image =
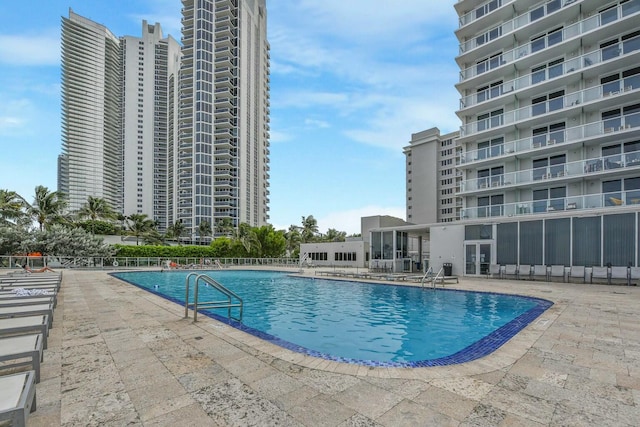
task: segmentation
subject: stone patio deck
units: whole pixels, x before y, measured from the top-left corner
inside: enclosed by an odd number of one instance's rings
[[[371,368],[316,359],[277,347],[203,316],[194,324],[191,319],[183,319],[184,308],[113,278],[104,272],[66,271],[42,368],[42,380],[37,386],[37,410],[29,419],[29,426],[137,426],[489,426],[638,426],[640,418],[640,288],[636,287],[476,279],[464,279],[449,287],[523,294],[550,299],[556,304],[501,348],[487,357],[465,364],[433,368]]]

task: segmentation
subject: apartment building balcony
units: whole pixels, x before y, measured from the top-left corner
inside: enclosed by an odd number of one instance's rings
[[[597,103],[598,110],[620,104],[627,100],[635,100],[640,92],[640,73],[627,79],[615,81],[613,85],[607,84],[564,95],[559,95],[554,98],[549,95],[548,100],[536,103],[504,113],[494,112],[481,115],[482,119],[462,126],[460,130],[460,139],[470,137],[505,126],[514,125],[519,126],[519,122],[529,121],[533,118],[543,116],[545,120],[552,120],[554,114],[564,117],[569,116],[572,110],[579,111],[588,108],[590,103]],[[631,119],[629,127],[634,127],[635,120]]]
[[[214,101],[214,107],[215,105],[217,111],[217,109],[225,109],[231,111],[231,109],[234,105],[233,106],[233,101],[231,98],[227,97],[216,97]]]
[[[633,208],[640,207],[640,190],[630,190],[626,191],[592,194],[560,198],[525,201],[495,205],[465,208],[460,211],[460,219],[471,219],[497,217],[527,216],[545,214],[575,214],[581,211],[606,208],[613,210],[619,208],[629,207]]]
[[[215,158],[220,159],[227,159],[233,157],[233,154],[232,154],[230,149],[223,149],[217,148],[214,150],[214,154]]]
[[[216,178],[220,178],[224,179],[227,178],[229,179],[236,178],[238,174],[237,173],[236,171],[233,171],[229,169],[215,169],[213,175]]]
[[[227,197],[236,198],[237,196],[237,191],[234,189],[217,189],[214,191],[214,195],[218,198],[219,197]]]
[[[216,37],[215,40],[215,45],[220,47],[221,46],[231,47],[229,48],[235,47],[235,38],[228,36],[224,36],[222,37]]]
[[[228,118],[216,118],[214,121],[215,128],[218,129],[227,129],[233,126],[230,119]]]
[[[225,67],[230,68],[234,66],[234,59],[228,56],[223,56],[219,57],[216,57],[214,61],[215,67],[218,68]]]
[[[233,200],[224,200],[220,201],[215,201],[213,205],[217,208],[237,208],[238,204],[237,201]]]
[[[214,186],[217,188],[231,188],[235,186],[236,184],[234,180],[226,179],[216,179],[214,182]]]
[[[216,108],[214,111],[215,116],[217,117],[230,118],[234,116],[233,112],[231,108]]]
[[[220,137],[220,139],[216,138],[214,144],[217,150],[218,149],[223,148],[230,149],[235,146],[234,143],[230,137],[228,138],[224,138]]]
[[[461,97],[459,115],[469,115],[480,108],[488,108],[493,104],[498,105],[508,103],[508,97],[515,97],[522,98],[528,96],[521,91],[530,88],[540,89],[543,84],[553,82],[558,85],[562,85],[571,79],[571,76],[581,77],[581,73],[586,73],[590,76],[596,76],[602,72],[603,64],[608,64],[613,61],[619,61],[621,64],[616,64],[616,68],[631,66],[638,63],[638,56],[640,56],[640,35],[627,40],[623,43],[619,43],[558,63],[544,67],[537,71],[500,84],[496,84],[491,86],[487,85],[486,89],[478,91],[474,88],[470,88],[474,93]],[[627,48],[625,52],[625,42]]]
[[[597,44],[603,40],[620,32],[620,22],[624,22],[630,31],[637,27],[636,21],[640,10],[635,0],[631,6],[624,9],[620,8],[620,16],[615,19],[603,19],[599,13],[578,22],[549,33],[545,36],[531,41],[501,53],[495,54],[485,60],[460,71],[460,83],[515,62],[523,63],[517,68],[524,69],[536,65],[538,59],[530,57],[540,52],[546,52],[546,56],[578,50],[582,45]]]
[[[228,46],[225,46],[221,47],[217,47],[214,51],[215,58],[217,58],[225,56],[236,57],[235,49],[233,49]]]
[[[473,194],[493,192],[497,189],[507,188],[528,187],[538,184],[548,185],[552,180],[554,185],[560,183],[573,182],[585,179],[604,178],[610,179],[616,176],[624,175],[630,170],[638,171],[640,167],[640,150],[625,153],[552,165],[544,167],[524,170],[466,180],[461,181],[459,195],[466,196]]]
[[[459,28],[456,32],[459,39],[468,38],[468,40],[462,41],[459,46],[459,51],[461,55],[487,43],[499,37],[510,35],[511,32],[524,27],[534,22],[538,22],[545,17],[571,5],[576,5],[583,2],[580,0],[569,1],[561,0],[552,0],[545,3],[540,3],[539,5],[519,15],[512,19],[506,21],[499,26],[495,27],[481,34],[477,34],[477,32],[469,32],[470,28]],[[560,20],[568,21],[566,15],[558,18]]]
[[[225,67],[216,67],[214,70],[214,74],[218,77],[234,77],[235,75],[235,68],[233,67],[227,66]]]
[[[218,88],[229,87],[227,88],[235,86],[231,77],[217,77],[214,81],[215,87]]]
[[[221,25],[215,27],[214,33],[216,37],[235,37],[236,35],[235,29],[232,26],[228,25]]]
[[[219,7],[216,7],[215,12],[215,16],[224,16],[235,17],[235,9],[232,5],[228,3],[224,5]]]
[[[472,0],[458,1],[454,6],[459,15],[459,31],[466,26],[471,26],[465,30],[471,32],[475,32],[480,28],[486,27],[489,22],[494,22],[497,20],[507,20],[513,13],[513,9],[509,5],[515,3],[515,0],[488,0],[484,1]],[[468,8],[472,8],[469,12],[465,13],[463,11]],[[494,12],[490,16],[490,12]]]

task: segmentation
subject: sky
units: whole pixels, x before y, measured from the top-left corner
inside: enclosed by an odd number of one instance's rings
[[[314,216],[322,233],[331,228],[351,234],[360,233],[361,216],[390,215],[405,219],[405,158],[402,148],[408,145],[412,134],[437,126],[443,134],[459,129],[460,122],[455,114],[460,97],[455,89],[459,72],[454,59],[459,50],[454,33],[458,23],[452,0],[267,0],[268,34],[271,50],[270,223],[277,229],[288,229],[290,225],[301,225],[303,217]],[[61,17],[68,17],[68,9],[106,26],[117,36],[141,36],[142,20],[161,23],[165,35],[180,39],[180,0],[121,0],[99,1],[75,0],[38,0],[18,2],[1,0],[0,7],[3,24],[0,30],[0,188],[15,191],[31,203],[36,185],[44,185],[53,191],[57,189],[57,158],[61,151],[60,44]]]

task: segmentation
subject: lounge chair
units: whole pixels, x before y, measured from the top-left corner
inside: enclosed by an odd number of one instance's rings
[[[582,280],[582,284],[586,282],[586,270],[584,266],[571,266],[569,272],[567,281],[570,282],[572,278],[578,278]]]
[[[37,305],[46,304],[53,304],[54,302],[52,296],[44,296],[36,298],[25,298],[16,296],[12,298],[0,298],[0,308],[4,307],[25,306]]]
[[[514,264],[508,264],[505,266],[504,275],[506,277],[513,276],[514,278],[519,279],[520,275],[519,274],[519,266]]]
[[[0,290],[0,303],[6,300],[36,300],[40,298],[47,297],[51,299],[53,303],[55,308],[57,304],[57,293],[53,291],[47,291],[48,293],[44,294],[26,295],[12,291]],[[39,292],[42,290],[38,290]]]
[[[545,278],[542,280],[548,281],[548,270],[546,265],[534,265],[532,269],[531,270],[531,280],[535,280],[540,277]]]
[[[0,319],[5,318],[11,318],[31,316],[40,315],[48,315],[49,325],[50,328],[53,320],[53,304],[49,303],[50,304],[43,304],[27,306],[0,307]]]
[[[28,415],[36,410],[36,398],[35,371],[30,371],[17,373],[0,377],[0,424],[4,424],[5,421],[9,421],[9,426],[26,427]]]
[[[608,267],[593,266],[592,269],[590,279],[590,283],[593,283],[593,278],[600,279],[606,279],[607,283],[610,284],[610,275]]]
[[[43,339],[41,334],[33,334],[20,336],[0,338],[0,362],[9,361],[15,361],[12,363],[0,365],[0,370],[30,365],[35,372],[35,380],[37,384],[40,380],[40,363],[43,357]],[[30,359],[30,362],[24,362],[23,359]]]
[[[491,264],[489,269],[488,271],[487,278],[495,278],[502,279],[503,277],[503,266],[499,264]]]
[[[43,340],[43,348],[47,350],[47,339],[49,331],[49,322],[48,315],[40,315],[36,316],[30,316],[0,319],[0,337],[7,337],[19,335],[37,334],[38,333],[42,334]]]
[[[564,265],[552,265],[549,272],[549,276],[550,280],[561,277],[563,282],[565,282],[565,278],[566,274],[565,267]]]
[[[619,285],[623,280],[625,284],[629,284],[629,268],[625,266],[611,266],[610,277],[609,281],[611,284],[611,280],[616,280]]]

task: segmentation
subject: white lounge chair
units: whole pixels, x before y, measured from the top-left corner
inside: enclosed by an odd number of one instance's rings
[[[563,282],[565,282],[565,278],[566,274],[565,267],[564,265],[552,265],[550,269],[549,275],[550,279],[556,278],[560,278],[561,277]]]
[[[35,380],[37,384],[40,380],[40,365],[43,355],[43,340],[41,334],[28,335],[4,338],[0,338],[0,362],[9,361],[14,363],[4,364],[0,365],[0,369],[6,369],[30,365],[35,372]],[[18,361],[23,359],[30,359],[30,362]]]
[[[54,304],[53,297],[47,296],[43,296],[36,298],[24,298],[16,296],[12,298],[0,298],[0,308],[3,307],[28,306],[46,304]]]
[[[48,315],[39,315],[37,316],[30,316],[10,318],[0,319],[0,337],[6,337],[20,335],[36,334],[38,333],[42,334],[43,340],[43,348],[47,349],[47,339],[49,331],[49,322]]]
[[[49,323],[50,328],[53,320],[53,304],[49,303],[50,304],[45,304],[26,306],[0,307],[0,319],[5,318],[10,318],[30,316],[41,315],[48,315]]]
[[[26,426],[28,415],[36,410],[36,396],[35,373],[32,369],[31,371],[17,373],[0,377],[0,424],[4,424],[4,421],[9,421],[10,426],[22,427]]]

